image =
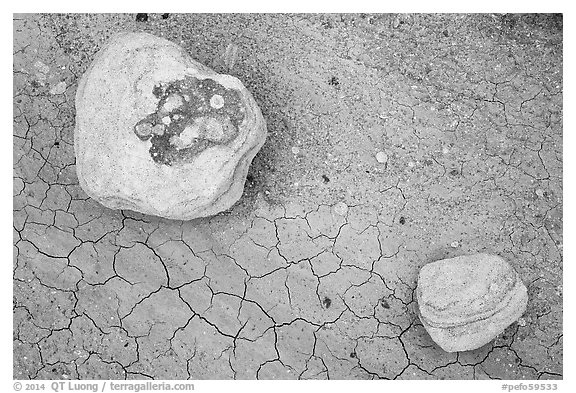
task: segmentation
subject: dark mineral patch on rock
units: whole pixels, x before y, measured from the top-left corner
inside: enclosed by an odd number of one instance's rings
[[[152,159],[158,164],[171,165],[190,161],[198,154],[211,146],[228,143],[237,135],[239,127],[245,117],[245,110],[238,92],[232,89],[228,89],[211,79],[202,79],[188,76],[184,79],[168,84],[156,84],[152,91],[153,95],[159,99],[156,111],[138,122],[134,127],[134,133],[143,141],[150,140],[152,145],[149,150]]]

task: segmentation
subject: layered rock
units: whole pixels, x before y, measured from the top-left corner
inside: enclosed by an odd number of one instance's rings
[[[250,163],[265,141],[267,132],[265,122],[255,100],[238,79],[228,75],[218,74],[192,59],[181,47],[167,40],[145,33],[123,33],[113,37],[97,55],[90,67],[82,77],[77,90],[75,141],[76,167],[80,185],[89,196],[111,209],[127,209],[168,218],[184,220],[213,215],[230,208],[241,196]]]
[[[491,341],[507,327],[523,315],[526,309],[528,297],[527,290],[516,271],[500,257],[486,254],[476,254],[437,261],[424,266],[419,273],[416,293],[421,321],[433,340],[443,349],[448,352],[472,350],[480,347]]]

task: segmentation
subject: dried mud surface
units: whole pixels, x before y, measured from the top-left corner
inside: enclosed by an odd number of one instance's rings
[[[13,286],[14,378],[19,379],[328,379],[562,379],[562,18],[543,15],[146,15],[14,15],[13,155],[14,235]],[[104,208],[87,197],[77,184],[73,146],[74,96],[78,80],[102,44],[116,31],[147,31],[182,44],[202,64],[239,77],[256,98],[267,121],[270,136],[252,165],[242,200],[228,212],[208,219],[181,222]],[[527,313],[492,342],[475,351],[447,354],[434,344],[415,315],[415,282],[419,268],[430,261],[476,252],[495,253],[510,261],[530,291]],[[375,160],[379,151],[386,153],[386,163]]]

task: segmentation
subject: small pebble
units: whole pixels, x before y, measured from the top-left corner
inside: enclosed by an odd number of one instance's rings
[[[344,216],[346,215],[348,210],[348,206],[343,202],[338,202],[335,206],[334,204],[334,209],[335,213],[339,215]]]
[[[518,322],[517,320],[519,326],[523,327],[526,326],[526,320],[524,318],[520,318],[519,320],[518,318]]]
[[[388,157],[385,153],[381,151],[376,154],[376,160],[380,163],[386,163],[388,159]]]
[[[239,47],[237,45],[230,43],[226,48],[223,58],[224,58],[224,62],[226,66],[229,71],[233,68],[238,58]]]
[[[294,146],[294,148],[293,146],[291,150],[292,152],[292,153],[296,155],[300,153],[300,149],[296,146]]]
[[[50,93],[54,95],[61,94],[62,94],[65,92],[66,88],[66,83],[64,82],[60,82],[54,86],[50,89]]]
[[[408,165],[411,169],[412,168],[415,166],[414,162],[409,162]]]
[[[42,61],[38,60],[34,63],[34,67],[37,68],[40,73],[44,74],[48,74],[50,70],[50,67],[43,63]]]
[[[541,189],[537,189],[535,192],[538,197],[542,198],[544,195],[544,191]]]
[[[161,135],[160,136],[164,134],[164,130],[165,131],[163,126],[159,124],[158,124],[153,127],[152,132],[157,135]]]
[[[142,136],[146,136],[152,133],[152,126],[148,123],[143,123],[136,126],[136,131],[138,135]]]
[[[454,241],[451,243],[451,247],[456,248],[459,246],[459,242],[458,241]]]
[[[177,95],[173,95],[169,97],[168,98],[164,104],[163,109],[167,112],[171,112],[175,109],[179,107],[183,104],[182,102],[182,98]]]
[[[162,118],[162,122],[167,125],[169,125],[171,122],[171,118],[168,116],[166,116]]]

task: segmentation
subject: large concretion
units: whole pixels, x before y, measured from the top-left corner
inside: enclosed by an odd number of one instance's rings
[[[434,341],[447,352],[466,351],[476,349],[490,342],[507,327],[520,318],[526,309],[528,299],[527,290],[516,271],[501,257],[485,254],[474,254],[432,262],[424,266],[419,273],[416,293],[420,320]]]
[[[114,36],[99,53],[80,81],[76,99],[76,111],[75,147],[77,171],[80,184],[87,194],[109,208],[128,209],[174,219],[190,219],[212,215],[230,208],[241,196],[249,165],[266,139],[266,126],[256,102],[238,79],[231,76],[218,74],[190,58],[182,48],[171,42],[145,33],[126,33]]]

